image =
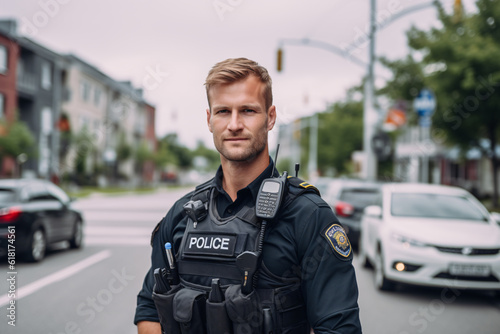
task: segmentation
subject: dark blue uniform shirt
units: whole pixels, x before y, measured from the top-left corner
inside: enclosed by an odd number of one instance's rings
[[[338,228],[339,222],[330,207],[315,193],[304,193],[281,210],[277,220],[268,226],[264,240],[263,253],[263,265],[278,281],[280,277],[295,278],[300,281],[302,293],[306,304],[308,320],[315,333],[361,333],[358,303],[358,289],[354,269],[352,265],[352,250],[349,244],[339,244],[332,236],[331,230]],[[156,228],[152,238],[152,265],[145,278],[142,289],[138,295],[136,312],[134,322],[145,321],[159,321],[156,309],[152,297],[154,283],[153,272],[155,268],[168,266],[164,248],[165,242],[171,242],[175,250],[179,249],[187,219],[182,206],[190,199],[193,193],[189,193],[176,202]],[[263,180],[271,175],[271,171],[277,174],[272,160],[266,170],[248,186],[238,191],[237,199],[233,202],[222,187],[222,168],[218,170],[212,182],[219,192],[217,199],[217,209],[221,217],[228,217],[238,211],[247,203],[255,203],[258,191]],[[259,287],[274,288],[267,280],[261,279],[258,283]]]

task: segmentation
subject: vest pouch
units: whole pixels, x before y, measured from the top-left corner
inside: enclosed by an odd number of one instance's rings
[[[188,288],[184,288],[176,293],[173,300],[173,316],[180,326],[182,334],[205,334],[206,330],[205,326],[206,320],[206,294],[205,292]]]
[[[231,321],[228,316],[226,309],[226,302],[211,302],[207,300],[206,305],[207,330],[207,334],[232,334],[233,330]]]
[[[152,297],[158,312],[160,322],[162,329],[162,333],[167,334],[181,334],[180,328],[178,323],[174,320],[173,313],[173,301],[175,294],[183,287],[180,285],[176,285],[171,288],[167,293],[161,294],[154,292],[153,293]]]
[[[257,292],[254,289],[250,294],[246,295],[241,292],[241,285],[232,285],[228,287],[225,293],[226,311],[233,325],[233,330],[234,334],[261,334],[262,328],[262,309]]]

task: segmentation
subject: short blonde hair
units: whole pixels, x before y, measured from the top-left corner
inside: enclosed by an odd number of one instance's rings
[[[265,84],[263,95],[266,107],[266,112],[272,105],[273,100],[272,91],[272,80],[267,70],[256,62],[245,58],[229,58],[214,65],[209,72],[205,82],[205,86],[209,105],[210,106],[209,90],[216,85],[221,85],[233,83],[245,79],[251,75],[253,75],[258,78],[261,82]]]

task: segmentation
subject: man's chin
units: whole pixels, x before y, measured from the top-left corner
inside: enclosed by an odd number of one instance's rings
[[[222,152],[222,156],[227,160],[233,162],[246,162],[254,160],[257,155],[258,155],[257,152],[240,151],[232,150],[227,150],[224,152]]]

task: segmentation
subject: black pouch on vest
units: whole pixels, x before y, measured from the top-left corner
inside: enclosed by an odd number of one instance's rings
[[[232,285],[226,290],[225,295],[226,307],[227,313],[233,325],[233,330],[234,334],[260,334],[262,329],[262,308],[259,301],[259,298],[255,290],[246,295],[241,292],[241,285]]]
[[[176,293],[183,287],[180,285],[176,285],[171,288],[167,293],[159,294],[153,291],[152,297],[159,315],[160,322],[162,329],[162,333],[169,334],[181,334],[180,328],[178,323],[174,320],[173,313],[173,300]]]
[[[205,326],[206,320],[205,306],[206,302],[206,294],[205,292],[188,288],[184,288],[177,292],[174,297],[173,304],[173,316],[180,326],[182,334],[205,334],[206,332]]]
[[[231,321],[229,318],[226,311],[226,302],[211,302],[207,300],[206,305],[207,330],[207,334],[233,334]]]

